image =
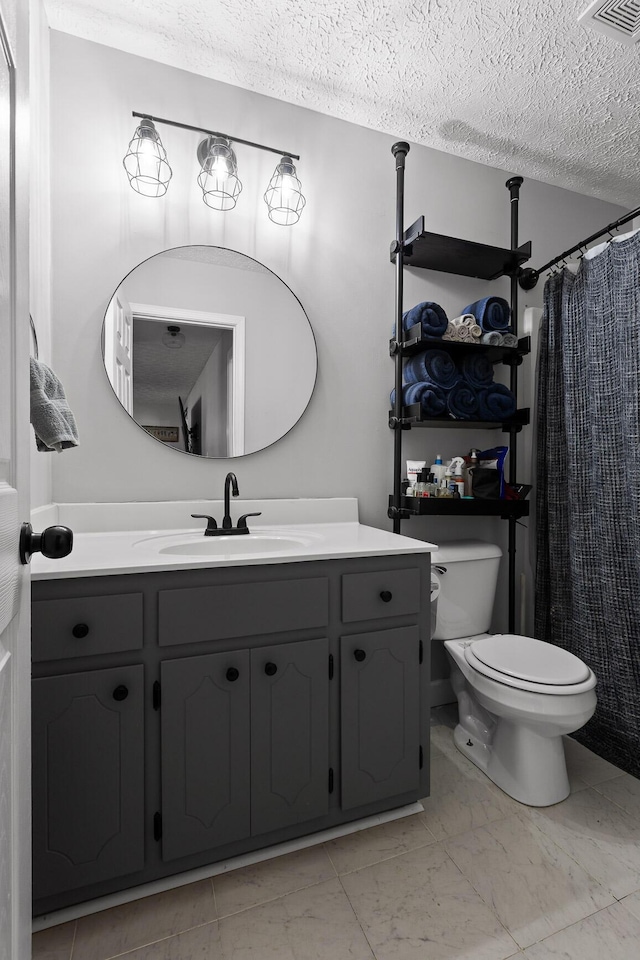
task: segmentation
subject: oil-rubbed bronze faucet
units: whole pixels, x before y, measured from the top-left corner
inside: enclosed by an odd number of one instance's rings
[[[238,480],[233,472],[226,474],[224,489],[224,504],[225,512],[221,528],[218,527],[215,519],[208,515],[190,515],[194,518],[206,519],[208,521],[204,536],[238,535],[250,533],[246,523],[247,517],[260,516],[261,512],[244,514],[240,517],[236,527],[233,527],[230,512],[230,491],[234,498],[239,496]]]

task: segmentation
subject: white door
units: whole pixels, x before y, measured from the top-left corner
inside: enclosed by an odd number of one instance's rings
[[[30,941],[31,912],[30,893],[30,656],[28,568],[20,564],[18,551],[20,522],[28,519],[28,479],[30,446],[28,400],[29,310],[28,305],[28,252],[27,53],[28,5],[21,0],[0,0],[0,535],[0,960],[24,960],[31,956]]]
[[[133,365],[132,361],[133,345],[133,322],[131,306],[116,294],[112,299],[106,312],[104,332],[104,357],[108,375],[116,396],[129,414],[133,416]]]

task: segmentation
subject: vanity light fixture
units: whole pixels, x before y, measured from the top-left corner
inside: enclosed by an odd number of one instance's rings
[[[162,335],[162,341],[165,347],[172,349],[181,349],[185,342],[185,335],[180,332],[180,327],[176,325],[169,325],[166,332]]]
[[[166,151],[151,119],[147,117],[143,117],[131,140],[123,162],[131,187],[142,196],[159,197],[166,193],[172,172],[166,156]]]
[[[300,160],[299,155],[217,132],[133,111],[133,116],[141,120],[123,162],[133,189],[147,196],[160,197],[166,193],[172,172],[155,126],[159,123],[204,134],[205,138],[198,145],[197,154],[200,170],[197,180],[203,192],[203,200],[209,207],[222,211],[233,210],[243,187],[237,172],[237,160],[232,144],[239,144],[277,154],[281,157],[264,195],[269,217],[275,224],[290,225],[297,223],[306,203],[293,160]]]
[[[235,153],[226,137],[209,136],[202,140],[197,149],[197,157],[201,167],[201,171],[197,179],[203,193],[203,199],[206,204],[214,209],[225,211],[234,208],[242,188],[242,184],[237,175],[237,162]]]

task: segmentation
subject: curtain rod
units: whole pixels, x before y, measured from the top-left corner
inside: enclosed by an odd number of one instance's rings
[[[584,240],[550,261],[538,269],[527,268],[522,271],[519,276],[519,284],[523,289],[528,290],[533,289],[536,285],[541,274],[552,267],[556,265],[574,253],[579,251],[595,240],[630,221],[640,216],[640,207],[637,207]]]

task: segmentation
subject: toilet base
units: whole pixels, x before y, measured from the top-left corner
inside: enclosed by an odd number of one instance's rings
[[[459,751],[475,764],[502,790],[517,801],[530,806],[548,806],[566,799],[570,792],[562,736],[550,737],[541,736],[521,723],[514,723],[504,718],[496,718],[497,722],[491,744],[486,744],[469,733],[458,723],[454,731],[454,742]]]

